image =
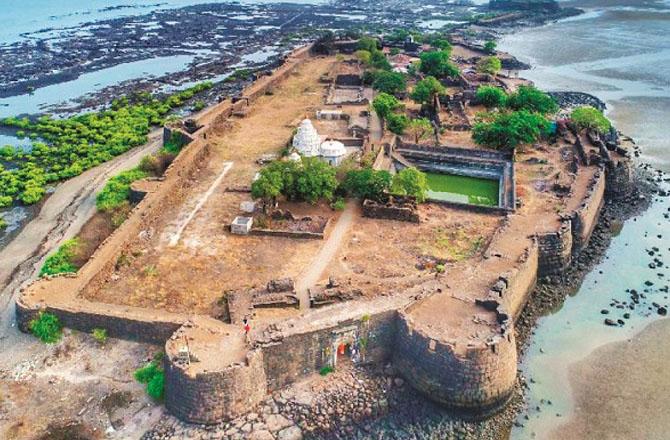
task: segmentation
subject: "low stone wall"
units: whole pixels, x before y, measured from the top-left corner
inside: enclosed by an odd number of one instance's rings
[[[17,300],[16,307],[16,318],[19,329],[24,332],[29,332],[29,323],[42,311],[57,315],[64,326],[70,328],[89,333],[97,328],[106,330],[109,337],[155,344],[162,344],[178,329],[183,325],[183,320],[175,316],[173,320],[158,316],[151,317],[144,315],[133,316],[132,314],[112,313],[108,310],[101,310],[90,303],[80,304],[72,308],[65,305],[47,306],[33,308]]]
[[[633,173],[630,161],[620,161],[615,164],[612,162],[608,163],[606,169],[606,196],[616,200],[620,200],[625,198],[630,195],[633,188]]]
[[[219,371],[201,372],[191,375],[184,366],[179,365],[169,357],[165,357],[165,406],[168,411],[180,419],[191,423],[214,424],[235,418],[250,411],[267,396],[265,372],[263,366],[263,353],[259,350],[254,350],[247,353],[245,362],[234,364]]]
[[[372,200],[366,199],[363,203],[363,216],[371,218],[393,220],[419,223],[420,219],[416,207],[408,206],[401,204],[397,205],[392,203],[387,203],[383,204]]]
[[[301,239],[324,239],[324,232],[314,232],[298,231],[280,230],[266,229],[256,228],[252,228],[249,235],[266,236],[279,237]]]
[[[606,183],[605,172],[601,168],[595,175],[589,186],[588,192],[582,204],[571,216],[573,240],[573,253],[586,246],[598,220],[601,208],[603,207]]]
[[[560,274],[570,265],[572,258],[573,240],[571,222],[570,220],[564,220],[561,224],[559,231],[542,234],[538,234],[537,238],[539,247],[539,260],[538,275],[541,277],[551,275]]]
[[[509,311],[514,321],[519,316],[530,296],[537,282],[539,267],[539,256],[540,254],[538,242],[534,239],[529,246],[524,251],[519,260],[509,271],[501,274],[500,279],[504,284],[499,292],[505,306],[505,310]]]
[[[511,395],[516,380],[517,360],[515,341],[513,331],[507,331],[503,334],[495,336],[487,343],[475,346],[459,347],[434,339],[419,329],[405,311],[399,313],[397,328],[397,337],[394,345],[395,349],[394,363],[397,369],[408,381],[411,385],[432,400],[444,406],[462,411],[467,411],[480,418],[496,410],[506,403]]]

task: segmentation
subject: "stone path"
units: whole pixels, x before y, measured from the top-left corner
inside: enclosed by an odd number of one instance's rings
[[[301,273],[296,282],[296,291],[300,302],[301,310],[309,309],[309,297],[307,289],[316,285],[320,278],[339,250],[343,241],[351,226],[355,218],[358,214],[357,207],[358,202],[355,200],[349,200],[345,208],[335,226],[329,235],[326,241],[310,265]]]

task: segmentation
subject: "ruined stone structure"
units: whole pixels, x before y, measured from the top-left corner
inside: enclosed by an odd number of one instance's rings
[[[623,194],[631,171],[624,165],[612,163],[595,171],[587,192],[577,198],[575,207],[561,216],[555,228],[535,237],[514,228],[514,215],[507,215],[486,247],[484,258],[474,262],[467,276],[455,276],[446,283],[437,277],[403,292],[392,292],[373,298],[355,298],[322,308],[305,311],[301,316],[281,321],[266,328],[252,329],[248,336],[236,325],[205,317],[88,301],[79,295],[84,288],[104,285],[119,257],[142,232],[150,229],[165,207],[183,202],[185,193],[209,154],[205,133],[254,101],[292,72],[309,54],[308,47],[293,54],[273,75],[262,77],[244,92],[245,99],[220,104],[199,118],[200,128],[153,189],[146,192],[129,217],[99,248],[79,273],[41,279],[24,289],[15,305],[20,329],[27,332],[29,322],[42,310],[56,314],[67,327],[87,332],[102,327],[113,337],[165,344],[165,399],[167,411],[188,422],[212,424],[231,419],[251,410],[270,393],[326,366],[335,366],[343,355],[361,363],[393,363],[410,385],[440,404],[481,416],[497,410],[508,401],[515,385],[517,365],[514,325],[539,276],[562,272],[573,254],[586,244],[594,228],[606,194]],[[241,310],[278,299],[286,303],[293,289],[280,289],[274,284],[259,292],[240,296]],[[523,243],[522,251],[510,255],[504,238],[510,233]],[[388,215],[387,207],[368,203],[362,208],[375,217]],[[493,152],[475,151],[481,162],[504,160]],[[513,178],[506,189],[514,195]],[[411,210],[401,215],[415,221]],[[436,152],[416,150],[427,157]],[[238,323],[244,312],[230,319]]]

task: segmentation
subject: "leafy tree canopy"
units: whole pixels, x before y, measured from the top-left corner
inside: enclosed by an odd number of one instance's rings
[[[494,56],[490,56],[488,57],[484,57],[479,60],[476,67],[478,72],[493,75],[495,75],[501,70],[502,66],[500,59]]]
[[[429,76],[416,84],[410,96],[415,102],[423,104],[432,104],[433,95],[445,94],[445,88],[435,77]]]
[[[511,151],[520,145],[532,143],[549,134],[550,128],[550,123],[544,116],[524,110],[519,111],[489,114],[486,119],[478,122],[474,126],[472,132],[473,139],[477,144],[486,146],[500,150]]]
[[[571,121],[578,127],[584,129],[589,129],[594,130],[600,133],[605,133],[609,131],[611,127],[611,122],[605,117],[601,111],[591,106],[584,106],[574,109],[571,113]]]
[[[380,71],[375,76],[373,83],[373,88],[381,92],[393,95],[404,92],[407,87],[406,76],[398,72]]]
[[[383,199],[383,194],[390,188],[391,182],[391,175],[386,171],[380,171],[369,168],[365,168],[360,170],[351,170],[347,172],[341,186],[344,191],[351,196],[363,199],[370,199],[380,201]]]
[[[429,120],[425,118],[418,118],[410,121],[406,130],[413,136],[415,143],[417,143],[421,140],[426,139],[433,131],[433,126]]]
[[[456,77],[459,73],[459,69],[449,60],[450,52],[441,50],[439,51],[423,52],[420,56],[420,70],[424,74],[438,78],[451,77]]]
[[[409,120],[407,116],[402,114],[393,113],[387,116],[387,124],[390,131],[398,135],[402,135],[409,124]]]
[[[394,194],[415,196],[418,203],[425,201],[428,186],[426,176],[424,173],[413,167],[409,167],[402,170],[393,177],[391,188],[391,192]]]
[[[477,101],[489,109],[494,108],[501,108],[505,106],[507,99],[507,95],[501,88],[494,86],[479,86],[476,92],[476,97]]]
[[[363,50],[371,53],[378,50],[378,45],[377,39],[368,36],[364,36],[359,39],[357,46],[358,50]]]
[[[398,99],[393,96],[386,93],[381,93],[375,97],[372,103],[373,108],[379,117],[383,119],[387,119],[390,114],[399,109],[402,108],[402,103]]]
[[[508,96],[507,105],[510,108],[514,110],[527,110],[530,112],[537,112],[543,114],[551,114],[558,111],[558,106],[556,102],[552,97],[536,88],[533,86],[520,86],[516,91]]]

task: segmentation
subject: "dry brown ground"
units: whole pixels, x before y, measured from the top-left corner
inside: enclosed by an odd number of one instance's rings
[[[128,439],[138,438],[144,430],[162,414],[162,408],[151,401],[140,384],[133,379],[133,372],[153,356],[160,349],[154,346],[109,339],[102,347],[88,335],[67,331],[62,341],[37,355],[31,356],[21,362],[3,363],[0,373],[0,438],[8,440],[21,439]]]

